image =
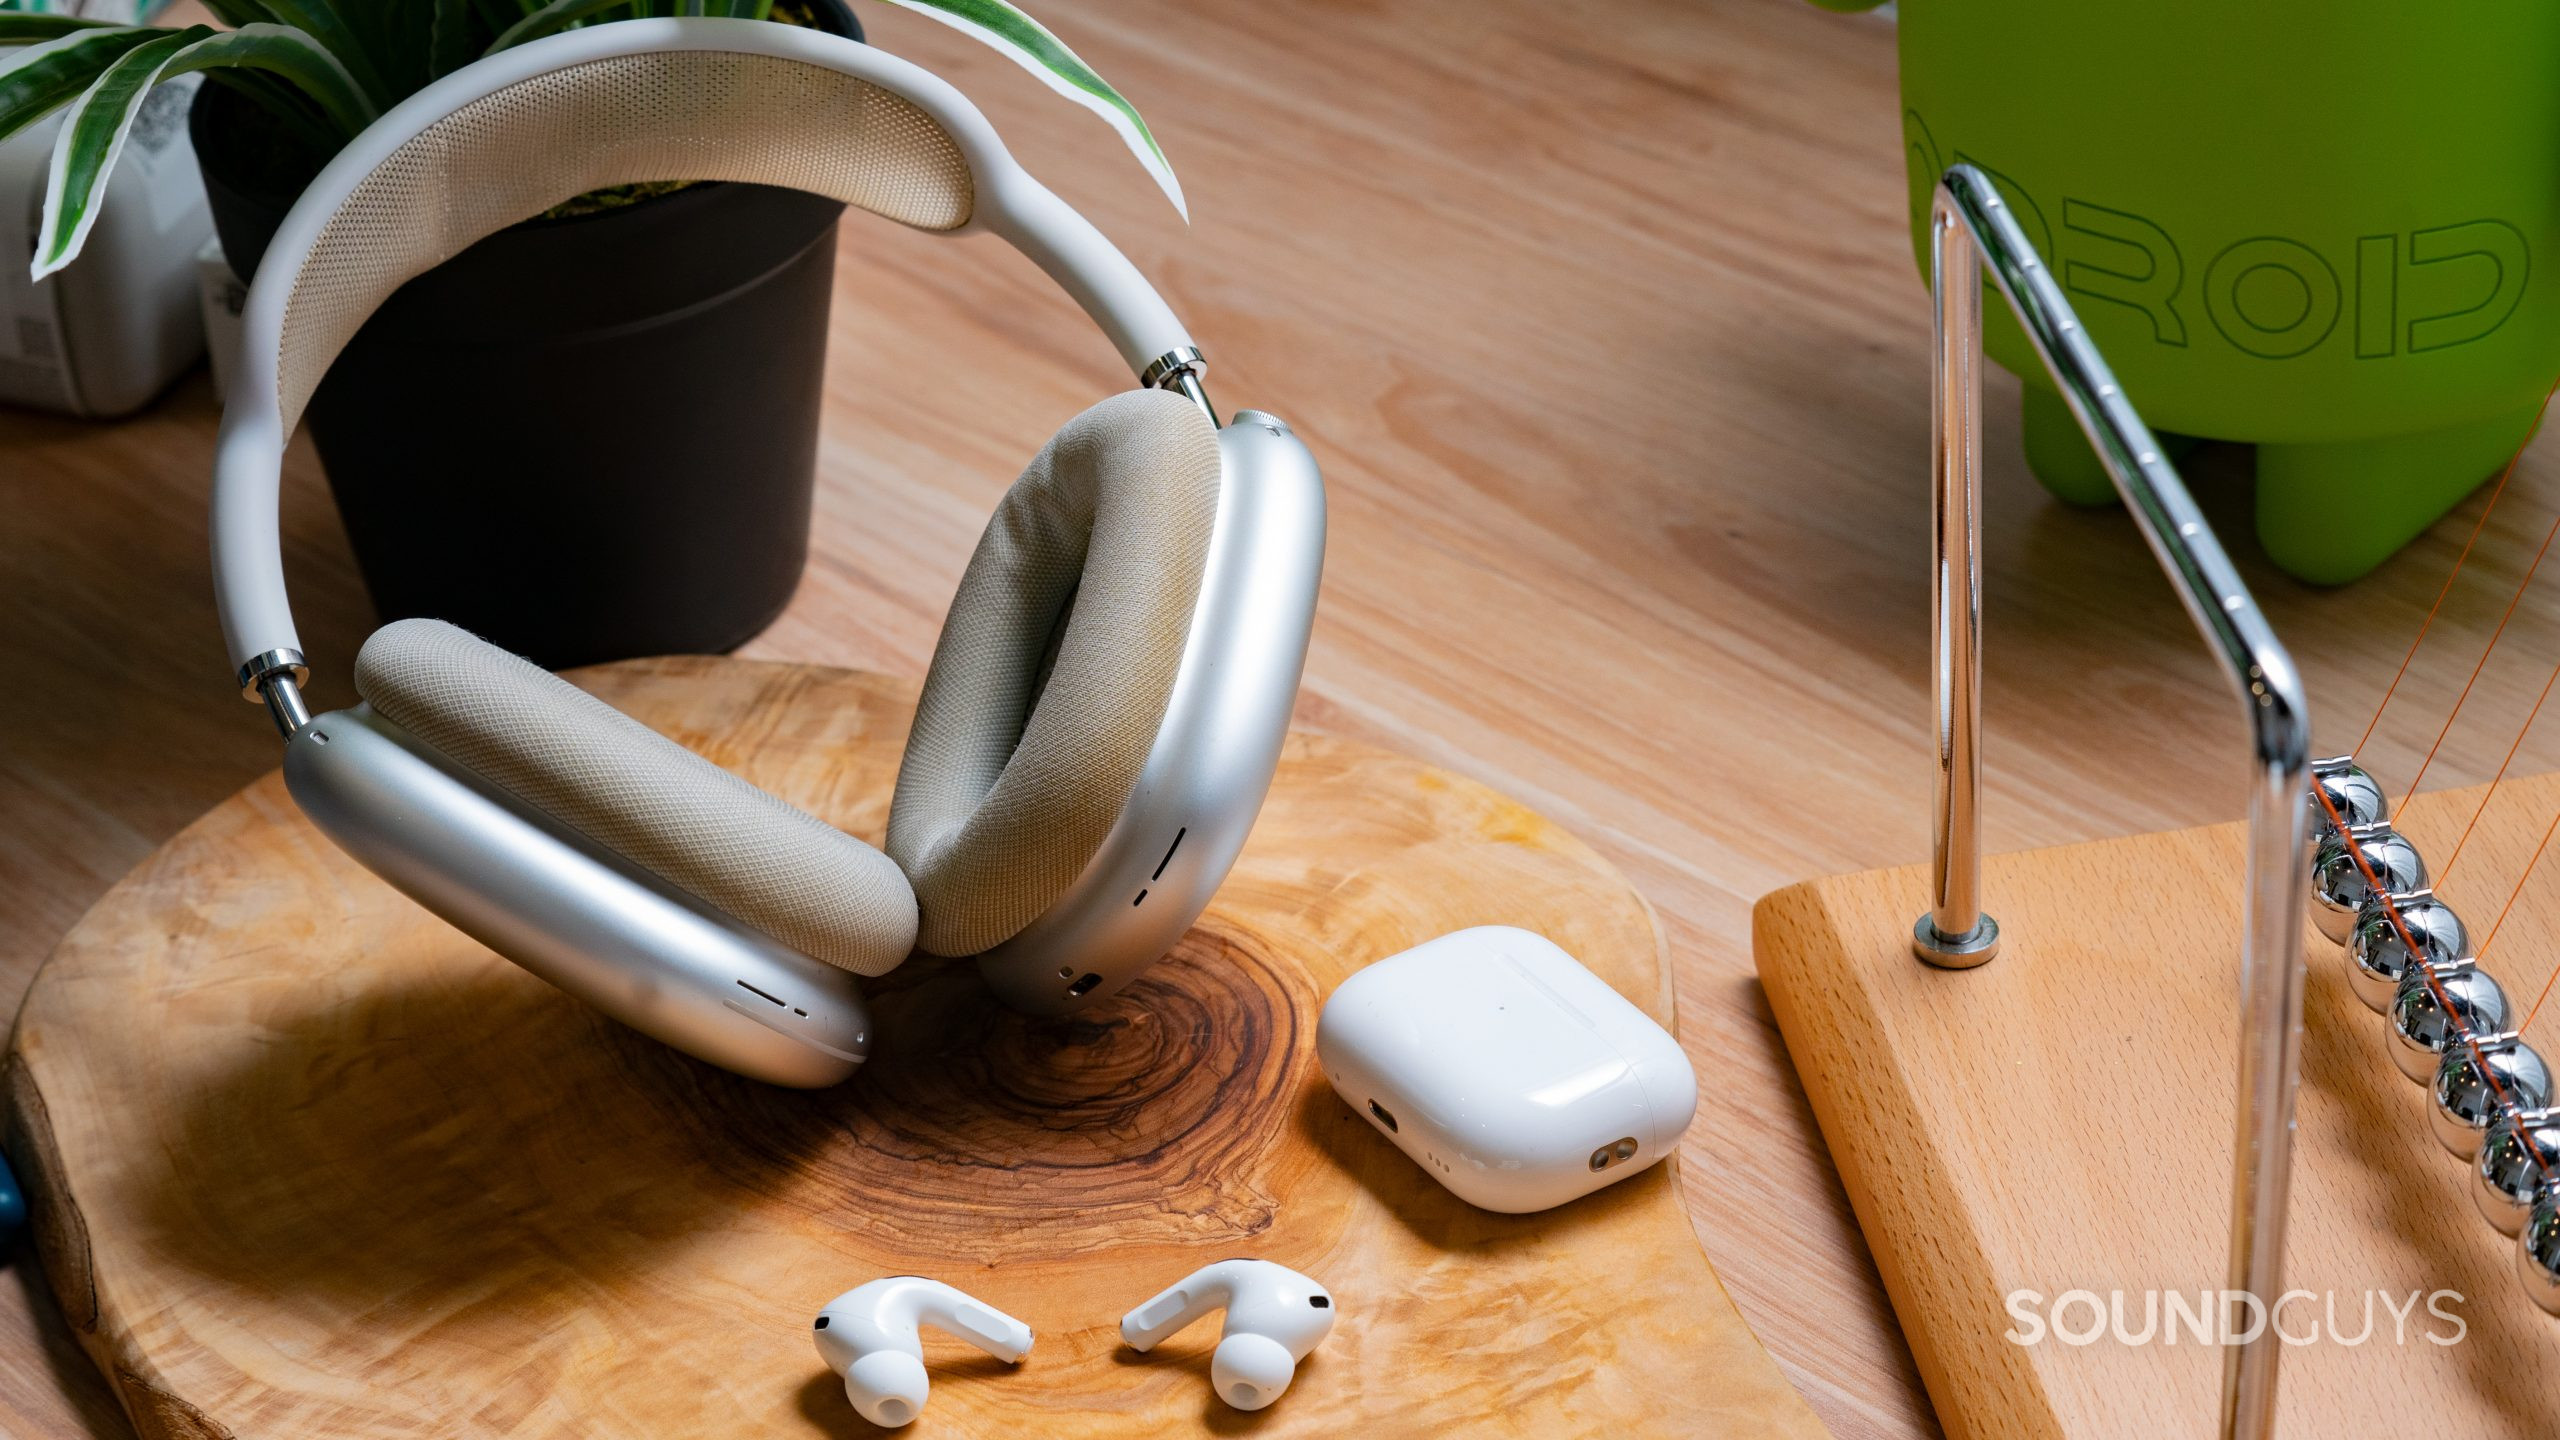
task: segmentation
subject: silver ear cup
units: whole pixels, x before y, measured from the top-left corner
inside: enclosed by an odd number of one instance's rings
[[[916,935],[915,897],[899,867],[879,851],[686,748],[561,678],[447,623],[410,618],[384,626],[365,642],[354,669],[358,690],[377,715],[455,766],[681,895],[796,952],[863,975],[881,975],[907,959]]]
[[[1285,424],[1260,412],[1242,410],[1218,436],[1223,482],[1207,565],[1165,717],[1126,805],[1099,848],[1069,889],[1018,934],[980,955],[980,970],[1007,1005],[1034,1014],[1062,1014],[1114,993],[1173,948],[1207,907],[1243,847],[1275,773],[1298,688],[1317,600],[1326,530],[1324,486],[1312,454]]]
[[[869,1052],[871,1024],[854,975],[789,949],[683,896],[579,835],[549,821],[362,706],[321,716],[289,741],[283,766],[288,789],[306,815],[356,860],[453,926],[561,989],[631,1027],[709,1063],[776,1085],[817,1088],[847,1079]]]

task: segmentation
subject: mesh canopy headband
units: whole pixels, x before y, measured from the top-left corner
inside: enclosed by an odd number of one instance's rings
[[[616,184],[672,180],[740,180],[810,191],[925,230],[952,231],[970,219],[974,189],[969,166],[948,134],[910,100],[843,72],[779,57],[693,51],[614,56],[552,70],[472,100],[400,144],[335,208],[294,275],[283,318],[276,384],[282,423],[290,430],[327,367],[368,316],[403,283],[501,228],[590,190]]]
[[[243,359],[227,397],[214,494],[214,567],[227,644],[245,683],[264,671],[299,665],[298,639],[285,601],[275,502],[283,446],[329,365],[375,309],[403,283],[507,225],[598,186],[654,180],[741,180],[813,191],[925,231],[999,233],[1050,274],[1098,322],[1136,373],[1193,343],[1159,296],[1104,236],[1017,166],[971,102],[928,72],[856,41],[768,21],[691,19],[622,22],[563,33],[478,62],[419,92],[359,135],[304,192],[267,252],[243,313]]]

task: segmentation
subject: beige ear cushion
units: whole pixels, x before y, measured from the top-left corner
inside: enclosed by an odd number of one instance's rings
[[[527,661],[443,622],[413,618],[383,627],[367,640],[356,661],[356,687],[377,713],[483,779],[727,916],[793,949],[861,975],[878,975],[895,967],[912,951],[916,928],[915,899],[898,867],[880,852],[751,784]]]
[[[1167,391],[1138,391],[1107,399],[1071,421],[1043,449],[1003,499],[964,573],[925,683],[897,785],[885,846],[914,885],[921,917],[919,948],[938,955],[979,954],[1020,932],[1075,881],[1124,808],[1161,726],[1189,631],[1216,517],[1222,471],[1215,429],[1197,406]]]

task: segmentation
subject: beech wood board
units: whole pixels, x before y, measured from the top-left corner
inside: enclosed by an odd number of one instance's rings
[[[1841,1440],[1936,1440],[1939,1429],[1751,965],[1750,906],[1782,884],[1926,858],[1933,761],[1927,645],[1931,312],[1911,248],[1893,23],[1792,0],[1584,0],[1455,4],[1203,5],[1187,0],[1038,0],[1037,16],[1145,111],[1191,197],[1187,225],[1110,135],[1000,54],[922,14],[864,6],[873,39],[970,94],[1027,167],[1123,248],[1209,349],[1215,400],[1286,417],[1323,464],[1329,509],[1325,593],[1295,718],[1307,728],[1417,756],[1525,800],[1598,848],[1655,906],[1671,944],[1685,1047],[1711,1100],[1683,1144],[1685,1198],[1714,1265],[1751,1326]],[[0,694],[0,1009],[13,1013],[41,962],[99,897],[172,835],[276,764],[273,734],[228,684],[206,570],[205,493],[220,412],[201,371],[142,413],[110,424],[0,409],[0,670],[22,679]],[[961,242],[849,216],[840,239],[808,572],[787,611],[743,654],[919,676],[990,508],[1060,423],[1129,380],[1117,353],[1033,265],[990,237]],[[1985,825],[2000,851],[2193,825],[2237,814],[2226,683],[2127,517],[2051,501],[2020,461],[2015,379],[1984,370],[1985,713],[1993,733]],[[2298,665],[2332,745],[2355,740],[2472,536],[2486,493],[2355,587],[2304,587],[2256,553],[2247,448],[2206,445],[2181,470]],[[2417,772],[2560,507],[2560,425],[2528,450],[2364,755],[2397,791]],[[0,1268],[0,1430],[19,1440],[131,1440],[30,1255]],[[349,704],[348,669],[375,620],[312,446],[297,439],[284,467],[283,548],[317,705]],[[2535,582],[2428,772],[2430,785],[2484,781],[2497,770],[2560,649],[2560,588]],[[2537,724],[2510,773],[2560,769],[2560,725]]]
[[[886,1273],[936,1275],[1027,1321],[1039,1340],[1018,1371],[935,1337],[921,1436],[1181,1433],[1816,1436],[1823,1432],[1732,1308],[1690,1228],[1669,1163],[1541,1217],[1492,1216],[1454,1199],[1344,1107],[1312,1062],[1319,1002],[1358,966],[1462,925],[1505,922],[1544,931],[1667,1025],[1673,998],[1656,923],[1639,896],[1583,843],[1490,789],[1360,744],[1294,734],[1260,825],[1216,905],[1176,952],[1117,1000],[1059,1022],[1002,1012],[967,964],[918,959],[871,986],[881,1048],[850,1083],[814,1095],[745,1083],[619,1028],[449,929],[364,872],[303,821],[272,774],[207,813],[108,893],[41,970],[20,1017],[9,1068],[9,1152],[29,1158],[46,1270],[68,1317],[145,1437],[870,1434],[812,1350],[808,1320],[833,1294]],[[675,658],[602,667],[577,678],[624,709],[851,831],[877,840],[913,700],[912,683],[816,667]],[[1341,1321],[1277,1407],[1248,1416],[1213,1400],[1205,1378],[1215,1319],[1140,1357],[1118,1343],[1118,1317],[1197,1265],[1237,1254],[1279,1260],[1323,1279],[1342,1303]]]
[[[2233,1166],[2244,827],[2228,824],[2017,853],[1989,861],[1985,906],[2003,926],[2001,954],[1975,971],[1937,971],[1912,958],[1908,936],[1930,893],[1926,866],[1801,883],[1766,897],[1754,910],[1754,948],[1771,1003],[1943,1426],[1953,1440],[2086,1440],[2214,1433],[2221,1352],[2199,1344],[2013,1344],[2006,1297],[2023,1288],[2051,1301],[2064,1291],[2127,1292],[2129,1330],[2144,1330],[2145,1292],[2219,1290],[2225,1283]],[[2350,992],[2342,950],[2306,925],[2307,997],[2286,1283],[2324,1298],[2289,1311],[2287,1329],[2325,1338],[2283,1353],[2277,1431],[2281,1436],[2546,1440],[2560,1428],[2560,1324],[2526,1300],[2513,1273],[2516,1245],[2477,1216],[2467,1170],[2430,1133],[2430,1098],[2390,1063],[2382,1021]],[[2560,802],[2560,775],[2500,787],[2440,892],[2482,935],[2516,885]],[[2482,959],[2524,1009],[2545,986],[2560,955],[2560,910],[2544,873]],[[2446,858],[2484,795],[2479,787],[2421,795],[2397,820],[2432,862]],[[2418,1302],[2402,1342],[2377,1302],[2374,1333],[2358,1346],[2367,1294],[2452,1291],[2460,1343],[2426,1341],[2455,1331]],[[2538,1021],[2527,1038],[2551,1055],[2553,1021]]]

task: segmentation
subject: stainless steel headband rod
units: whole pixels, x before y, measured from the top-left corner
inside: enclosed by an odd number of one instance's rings
[[[1957,164],[1933,191],[1930,236],[1937,337],[1933,355],[1934,673],[1939,772],[1933,908],[1915,925],[1914,951],[1931,963],[1963,967],[1988,959],[1998,931],[1981,907],[1979,829],[1979,440],[1982,272],[1987,270],[2014,311],[2191,617],[2235,688],[2249,732],[2252,755],[2240,979],[2241,1046],[2228,1286],[2270,1305],[2280,1296],[2304,985],[2300,948],[2309,721],[2300,677],[2157,442],[2128,400],[2048,270],[1982,171]],[[2280,1338],[2270,1325],[2247,1343],[2226,1345],[2220,1434],[2227,1440],[2267,1440],[2273,1431]]]

